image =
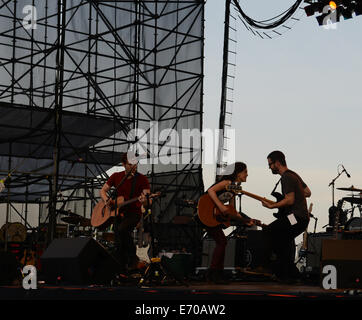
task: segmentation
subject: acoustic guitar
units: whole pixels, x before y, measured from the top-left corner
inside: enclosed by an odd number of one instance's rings
[[[91,220],[91,224],[93,227],[102,228],[106,227],[113,223],[113,220],[116,215],[115,207],[108,207],[102,200],[97,203],[92,212]],[[119,196],[117,199],[117,209],[120,214],[120,209],[132,203],[139,201],[140,197],[136,197],[129,200],[125,201],[123,196]],[[158,192],[150,195],[149,199],[157,197],[162,193]]]
[[[198,216],[201,222],[206,226],[211,227],[215,227],[221,224],[225,228],[230,227],[231,223],[230,222],[231,220],[235,220],[235,218],[238,214],[237,210],[231,205],[225,205],[228,209],[226,214],[222,213],[208,194],[206,193],[199,198],[198,205]],[[264,226],[260,221],[252,219],[256,225],[260,226]]]

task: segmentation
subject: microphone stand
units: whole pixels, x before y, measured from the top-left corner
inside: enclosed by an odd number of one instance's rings
[[[344,171],[340,172],[342,173],[338,173],[338,175],[330,182],[328,186],[332,186],[332,203],[333,207],[335,205],[334,196],[335,186],[335,182],[341,175]]]
[[[316,230],[318,218],[314,216],[311,216],[311,218],[313,218],[315,220],[314,225],[314,230],[313,232],[315,235],[316,231]]]

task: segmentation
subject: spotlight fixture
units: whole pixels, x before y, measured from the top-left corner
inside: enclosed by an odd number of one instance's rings
[[[311,4],[305,7],[304,9],[305,11],[307,16],[311,16],[318,12],[318,13],[322,13],[324,5],[323,3],[311,3]]]
[[[348,8],[342,8],[340,12],[342,16],[343,16],[345,20],[350,19],[352,19],[352,10]]]
[[[332,10],[336,10],[337,9],[337,5],[336,2],[332,1],[329,1],[329,5]]]
[[[353,13],[357,16],[362,15],[362,0],[336,0],[332,1],[328,0],[311,0],[305,2],[309,4],[304,8],[307,16],[312,16],[318,12],[322,14],[316,17],[319,25],[325,25],[328,21],[332,21],[332,23],[339,22],[342,15],[345,20],[353,18]]]

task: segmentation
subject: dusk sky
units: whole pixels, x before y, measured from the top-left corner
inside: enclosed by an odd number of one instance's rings
[[[232,126],[236,131],[236,160],[247,163],[249,174],[248,181],[242,185],[244,190],[275,200],[270,194],[279,176],[273,176],[267,165],[267,155],[274,150],[284,151],[289,168],[299,173],[312,191],[312,197],[307,201],[313,203],[313,213],[318,219],[317,232],[326,231],[321,228],[328,223],[328,210],[332,203],[332,192],[328,184],[338,175],[337,166],[342,163],[352,177],[347,178],[344,172],[336,182],[336,188],[354,186],[362,189],[362,139],[361,130],[362,110],[361,103],[362,45],[361,39],[362,21],[361,16],[336,24],[336,29],[327,30],[319,26],[315,17],[308,17],[301,11],[296,14],[302,19],[294,25],[292,29],[273,39],[261,39],[245,29],[240,20],[237,24],[237,49]],[[220,105],[222,55],[225,1],[217,0],[208,0],[205,9],[206,18],[205,27],[205,69],[204,128],[217,128]],[[241,7],[255,20],[266,20],[283,12],[293,4],[294,0],[265,1],[261,0],[245,0],[240,2]],[[266,209],[256,200],[243,197],[242,208],[245,213],[266,223],[273,221],[272,210]],[[214,182],[214,170],[212,166],[204,166],[205,188]],[[351,193],[335,190],[335,202]],[[312,219],[308,230],[313,231],[314,223]],[[359,210],[354,210],[354,216],[359,216]],[[352,208],[347,202],[344,209]]]
[[[296,15],[302,19],[294,24],[292,29],[273,39],[262,39],[247,31],[241,21],[237,22],[236,75],[234,87],[232,127],[235,131],[236,141],[236,160],[247,163],[249,174],[248,181],[242,185],[245,190],[275,200],[270,194],[279,177],[272,175],[267,165],[267,155],[274,150],[282,150],[285,154],[289,168],[299,173],[312,191],[312,197],[308,201],[313,203],[313,213],[318,219],[317,231],[324,231],[323,227],[328,223],[328,210],[332,203],[332,192],[328,184],[338,175],[337,166],[342,163],[351,175],[350,179],[343,173],[336,182],[336,188],[354,186],[362,189],[362,142],[361,127],[362,111],[361,104],[362,44],[361,40],[362,20],[361,16],[337,24],[335,29],[326,30],[318,25],[315,17],[308,17],[300,10]],[[205,70],[204,93],[204,129],[217,129],[219,119],[225,0],[207,0],[205,8]],[[242,0],[240,5],[253,19],[266,20],[282,13],[293,4],[295,0]],[[266,223],[273,221],[272,210],[265,209],[257,200],[243,197],[242,208],[245,213]],[[204,178],[205,188],[209,187],[215,180],[215,167],[211,165],[204,165]],[[335,202],[351,193],[335,190]],[[309,224],[309,231],[313,231],[314,221]],[[354,210],[354,216],[360,215],[358,210]],[[30,224],[35,225],[37,217]],[[352,207],[348,203],[344,209]],[[19,218],[14,213],[14,219]],[[204,150],[204,154],[211,151]]]

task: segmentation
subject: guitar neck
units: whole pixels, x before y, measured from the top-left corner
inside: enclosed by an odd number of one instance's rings
[[[131,199],[124,202],[117,206],[120,207],[118,208],[125,206],[134,202],[138,201],[138,197]]]
[[[241,193],[246,195],[247,196],[255,199],[261,201],[265,201],[271,203],[276,203],[273,201],[260,196],[254,194],[243,190],[240,190]]]
[[[134,202],[139,201],[139,197],[134,197],[136,198],[133,198],[124,202],[117,206],[120,207],[118,208],[125,206]],[[158,193],[152,194],[148,197],[151,199],[159,196],[160,194],[160,192],[156,192]]]

